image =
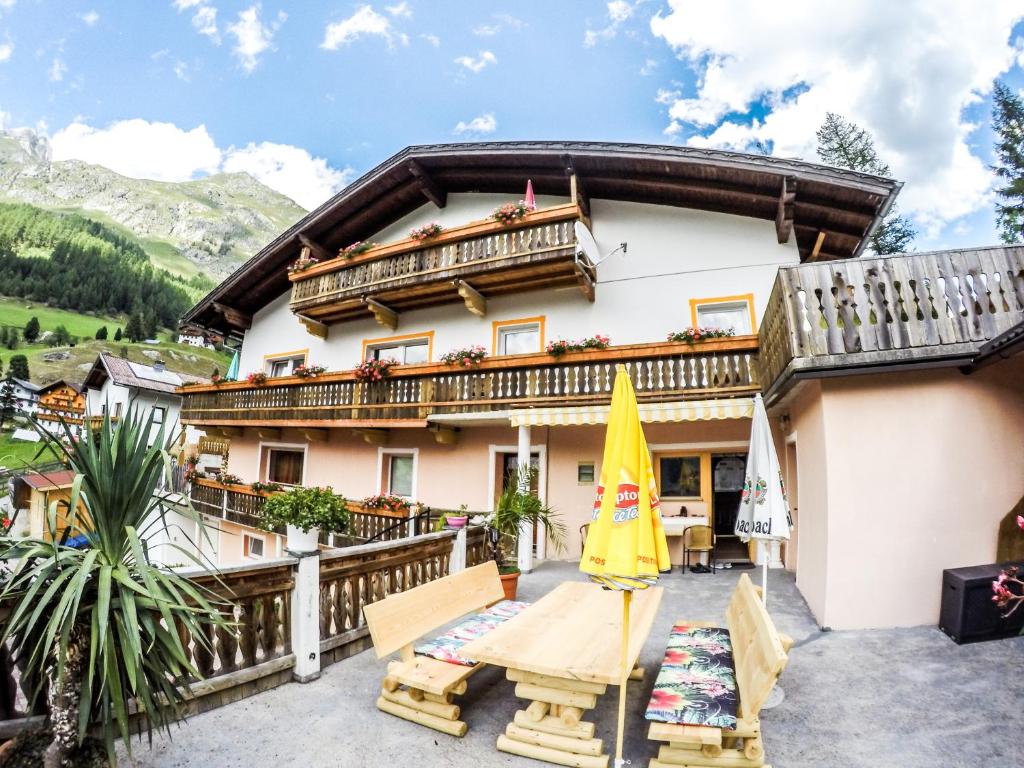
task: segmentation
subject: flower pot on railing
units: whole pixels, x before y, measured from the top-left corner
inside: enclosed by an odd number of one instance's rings
[[[286,548],[291,551],[298,552],[310,552],[317,551],[319,545],[320,529],[315,527],[305,531],[302,528],[289,524],[287,526],[287,539]]]

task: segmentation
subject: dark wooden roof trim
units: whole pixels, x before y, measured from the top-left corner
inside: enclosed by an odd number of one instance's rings
[[[597,142],[483,142],[410,146],[375,167],[278,236],[221,283],[186,314],[182,322],[207,327],[245,328],[253,312],[287,289],[285,266],[296,257],[303,237],[331,251],[368,236],[419,207],[424,197],[442,206],[451,192],[474,191],[513,192],[530,177],[538,194],[569,195],[569,169],[576,174],[577,192],[584,188],[584,197],[659,203],[776,220],[783,178],[798,181],[800,193],[794,202],[793,221],[801,254],[808,257],[814,239],[801,234],[800,226],[836,231],[842,250],[821,250],[820,259],[859,256],[902,185],[894,180],[802,161],[687,147]]]

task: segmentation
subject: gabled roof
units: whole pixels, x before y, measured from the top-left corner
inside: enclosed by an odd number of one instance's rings
[[[42,387],[27,380],[21,379],[14,377],[10,377],[13,382],[29,392],[39,392]]]
[[[77,394],[81,394],[84,388],[81,383],[71,382],[61,379],[40,387],[37,391],[40,396],[52,390],[65,386],[73,390]]]
[[[86,387],[99,389],[108,378],[118,385],[136,389],[142,389],[159,393],[174,394],[177,387],[187,382],[202,383],[209,383],[208,379],[187,374],[183,374],[138,363],[106,353],[101,353],[96,359],[85,380]]]
[[[74,480],[76,473],[72,470],[61,470],[53,472],[38,473],[23,475],[19,479],[33,489],[44,490],[70,487]]]
[[[621,143],[544,141],[540,142],[495,142],[409,146],[367,173],[277,237],[219,285],[186,314],[182,322],[226,333],[241,327],[237,313],[248,316],[288,290],[287,265],[297,257],[303,236],[332,251],[366,238],[428,202],[443,206],[449,193],[474,192],[521,194],[529,177],[537,194],[569,196],[571,174],[575,174],[585,201],[591,198],[662,204],[775,220],[787,190],[795,193],[786,206],[802,258],[832,259],[859,256],[880,218],[887,213],[902,184],[893,180],[801,161],[707,149]]]

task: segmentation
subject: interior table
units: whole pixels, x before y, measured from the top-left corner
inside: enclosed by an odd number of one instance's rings
[[[506,668],[507,678],[515,683],[515,696],[531,702],[518,712],[496,743],[499,750],[556,764],[584,768],[607,768],[608,758],[601,739],[595,737],[595,723],[582,721],[583,711],[593,709],[609,685],[620,684],[623,593],[606,590],[591,582],[564,582],[521,613],[459,649],[462,656]],[[631,679],[642,679],[642,671],[636,663],[650,630],[664,592],[659,586],[633,592],[627,659]]]

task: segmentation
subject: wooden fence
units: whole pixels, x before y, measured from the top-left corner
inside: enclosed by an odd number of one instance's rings
[[[371,645],[362,612],[364,606],[448,574],[454,531],[443,531],[396,542],[387,541],[322,553],[320,560],[320,638],[321,666],[333,663],[363,650]]]
[[[209,629],[212,653],[179,627],[184,645],[203,679],[193,682],[186,715],[206,711],[291,681],[295,658],[293,651],[291,615],[297,558],[287,557],[261,563],[227,567],[215,574],[184,572],[198,584],[206,587],[230,605],[225,613],[237,624],[235,630],[227,628]],[[398,541],[387,541],[321,553],[319,565],[321,667],[366,649],[370,643],[361,610],[365,605],[447,575],[455,532],[445,531]],[[33,718],[26,718],[27,699],[17,667],[6,646],[0,649],[0,741],[12,736],[29,723],[41,722],[40,709]],[[467,564],[476,564],[482,551],[482,529],[468,531]]]
[[[761,378],[769,394],[778,391],[786,378],[796,371],[822,371],[913,363],[961,363],[973,357],[982,344],[1024,320],[1024,248],[995,247],[962,252],[952,251],[836,261],[780,269],[760,328]]]

